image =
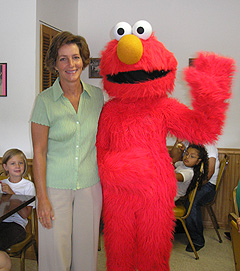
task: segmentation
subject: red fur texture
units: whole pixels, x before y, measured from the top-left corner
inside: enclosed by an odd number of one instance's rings
[[[174,55],[165,48],[153,35],[147,40],[141,40],[143,45],[143,54],[141,59],[137,64],[127,65],[120,61],[117,56],[117,40],[110,41],[102,53],[101,65],[104,87],[111,98],[105,105],[101,114],[97,137],[97,151],[99,172],[103,190],[103,212],[105,245],[108,271],[148,271],[157,270],[165,271],[169,270],[169,261],[172,244],[174,225],[174,197],[176,193],[176,181],[173,167],[166,146],[166,138],[169,133],[179,138],[206,144],[216,140],[222,129],[228,104],[227,100],[231,95],[230,88],[234,67],[233,60],[212,54],[200,53],[193,67],[187,68],[185,72],[185,78],[191,88],[191,94],[193,99],[192,110],[172,98],[168,98],[167,93],[173,91],[177,62]],[[143,82],[137,82],[133,84],[109,82],[107,76],[123,72],[137,71],[142,70],[149,72],[156,70],[168,70],[169,72],[166,76]]]

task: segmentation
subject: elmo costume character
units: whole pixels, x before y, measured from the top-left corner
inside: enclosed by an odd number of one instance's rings
[[[177,66],[177,62],[175,58],[153,34],[151,25],[145,21],[139,21],[132,27],[124,22],[117,24],[113,31],[115,35],[115,39],[109,42],[102,53],[100,68],[104,87],[110,97],[109,101],[105,104],[100,117],[97,139],[97,144],[99,172],[103,190],[103,206],[104,236],[108,271],[134,271],[169,270],[169,261],[172,244],[173,231],[175,222],[173,211],[176,192],[176,182],[174,170],[166,145],[166,138],[169,133],[179,138],[204,144],[216,140],[222,129],[228,104],[227,100],[231,95],[230,89],[234,66],[233,60],[208,53],[199,53],[193,65],[185,70],[185,78],[191,88],[192,102],[192,110],[175,99],[167,96],[173,91]]]

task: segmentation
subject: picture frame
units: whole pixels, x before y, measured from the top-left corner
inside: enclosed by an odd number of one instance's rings
[[[7,95],[7,63],[0,63],[0,97],[6,97]]]
[[[189,67],[192,66],[193,66],[194,60],[197,58],[189,58]]]
[[[89,71],[89,78],[102,78],[102,76],[100,74],[100,66],[99,68],[100,64],[101,58],[90,58]]]

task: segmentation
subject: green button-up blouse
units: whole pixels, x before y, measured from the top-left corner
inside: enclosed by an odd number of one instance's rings
[[[31,118],[31,122],[47,126],[49,126],[47,160],[46,181],[47,187],[62,189],[72,189],[74,190],[89,187],[96,184],[99,180],[96,155],[96,148],[95,146],[98,120],[104,101],[101,89],[82,82],[83,88],[83,92],[80,97],[79,105],[77,113],[68,99],[64,97],[58,78],[53,85],[53,86],[42,92],[37,97]]]

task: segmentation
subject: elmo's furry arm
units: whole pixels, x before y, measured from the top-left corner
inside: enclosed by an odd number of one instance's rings
[[[228,107],[228,100],[231,96],[230,88],[231,88],[232,77],[235,69],[234,64],[234,60],[216,55],[217,54],[203,53],[199,53],[198,57],[194,62],[194,66],[185,69],[185,78],[191,89],[193,111],[173,100],[172,101],[177,110],[168,113],[171,115],[171,122],[167,121],[169,124],[170,133],[178,137],[192,141],[198,142],[203,144],[214,142],[221,133],[225,118],[225,114]]]
[[[108,120],[107,115],[103,113],[103,110],[100,116],[98,127],[102,127],[102,123],[106,124],[105,125],[105,129],[98,129],[98,131],[96,139],[97,155],[98,164],[99,166],[103,164],[103,160],[106,154],[109,151],[110,145],[109,143],[110,141],[108,130],[111,127],[107,127],[110,123]],[[106,103],[105,106],[106,108]]]

